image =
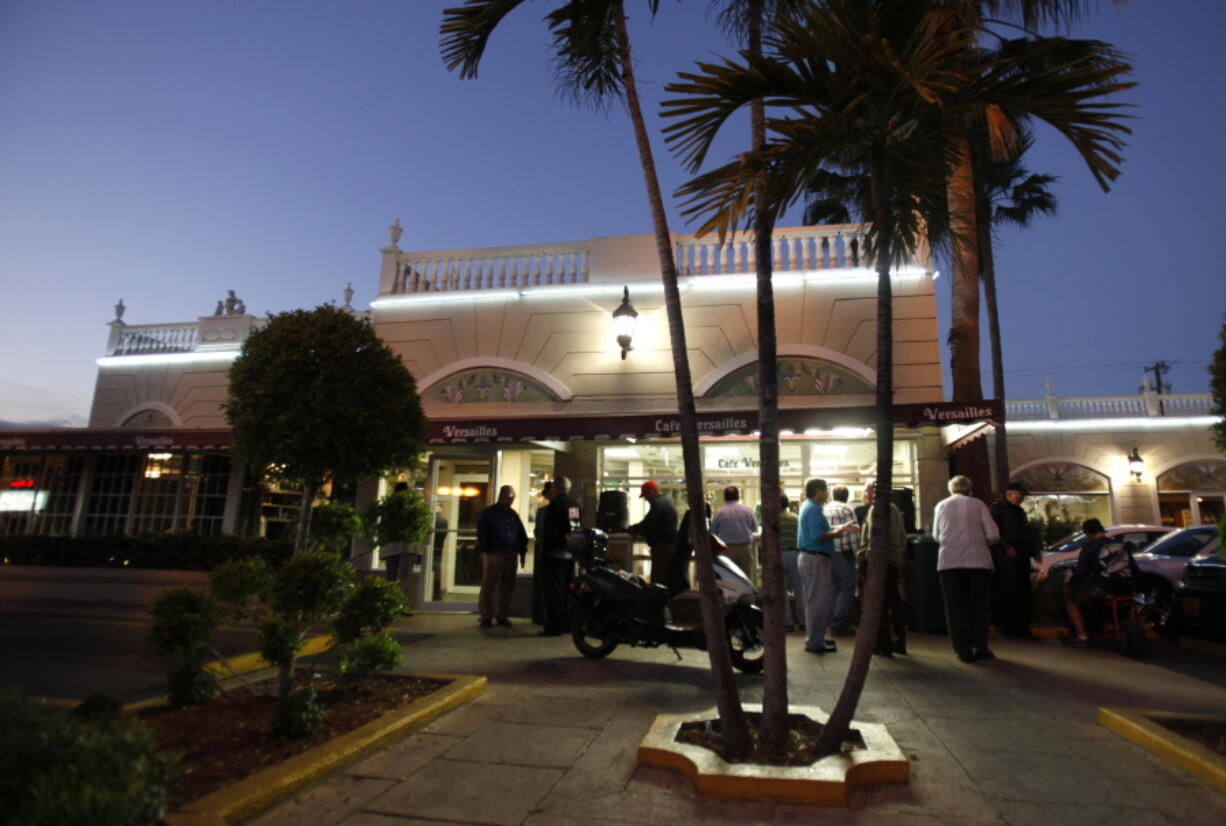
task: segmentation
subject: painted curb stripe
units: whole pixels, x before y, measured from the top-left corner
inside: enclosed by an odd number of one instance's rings
[[[423,674],[391,675],[447,680],[451,683],[404,708],[389,712],[357,729],[306,751],[276,766],[268,768],[184,806],[181,811],[169,814],[164,819],[167,826],[227,826],[255,816],[322,776],[351,763],[390,739],[400,736],[479,696],[487,688],[487,679],[482,676]]]
[[[1226,791],[1226,759],[1206,747],[1159,724],[1154,720],[1187,721],[1203,721],[1226,725],[1226,715],[1166,712],[1100,707],[1098,711],[1098,723],[1165,760],[1206,781],[1222,791]]]

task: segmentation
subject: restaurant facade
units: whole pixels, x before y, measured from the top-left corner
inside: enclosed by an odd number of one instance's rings
[[[423,252],[403,252],[396,224],[381,255],[377,296],[362,313],[411,370],[429,420],[428,450],[411,480],[436,512],[436,535],[424,544],[413,586],[418,604],[452,605],[474,601],[481,570],[474,539],[477,514],[509,483],[531,534],[542,483],[562,473],[573,480],[586,525],[595,523],[602,492],[621,491],[633,523],[644,511],[637,493],[643,481],[654,481],[684,509],[685,494],[672,356],[653,236],[621,236],[550,245]],[[296,517],[296,492],[279,490],[231,463],[223,412],[229,365],[260,318],[219,308],[221,313],[178,324],[132,325],[115,318],[99,369],[88,429],[0,432],[0,534],[217,533],[284,535]],[[789,499],[801,497],[805,480],[817,476],[848,487],[856,499],[875,472],[876,276],[861,259],[863,226],[842,225],[777,230],[774,245],[782,482]],[[1213,514],[1213,485],[1225,490],[1207,434],[1208,396],[1185,403],[1180,415],[1140,416],[1151,423],[1141,440],[1135,421],[1112,432],[1047,404],[1009,403],[1011,460],[1018,476],[1063,506],[1083,499],[1113,520],[1148,521],[1168,512],[1191,521]],[[751,245],[744,236],[722,245],[712,239],[674,235],[690,366],[698,411],[705,498],[718,508],[723,488],[734,484],[749,507],[760,505],[757,418],[756,298]],[[1002,411],[998,401],[954,405],[943,398],[935,290],[936,275],[924,249],[894,272],[894,484],[916,531],[928,526],[934,504],[945,495],[950,451],[974,438],[988,438]],[[1112,452],[1137,444],[1150,458],[1140,481],[1120,470]],[[385,493],[396,479],[368,479],[357,487],[358,503]],[[1155,476],[1175,472],[1186,509],[1154,484]],[[357,565],[379,565],[378,556],[356,548]],[[1059,464],[1087,470],[1081,477]]]

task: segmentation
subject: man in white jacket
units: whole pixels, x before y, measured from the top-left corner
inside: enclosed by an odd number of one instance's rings
[[[960,475],[949,479],[948,486],[951,495],[937,503],[934,513],[934,537],[939,544],[937,568],[941,584],[949,633],[953,647],[959,659],[967,663],[995,658],[987,644],[990,621],[990,593],[993,564],[989,546],[999,540],[999,530],[986,505],[971,496],[972,484],[968,477]]]

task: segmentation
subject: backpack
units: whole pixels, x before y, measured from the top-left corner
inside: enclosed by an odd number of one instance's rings
[[[1132,543],[1108,540],[1098,552],[1098,569],[1096,579],[1117,595],[1122,591],[1130,592],[1133,590],[1131,558]]]

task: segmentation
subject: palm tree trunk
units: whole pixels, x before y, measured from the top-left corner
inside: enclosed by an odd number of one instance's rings
[[[309,482],[304,485],[301,508],[295,536],[294,553],[299,554],[306,550],[314,501],[318,492],[319,484],[315,482]]]
[[[1008,451],[1004,404],[1005,398],[1002,347],[994,268],[994,246],[988,209],[981,202],[978,217],[979,253],[985,302],[989,326],[993,395],[1001,404],[1001,417],[995,428],[994,457],[995,461],[994,476],[997,495],[1003,496],[1009,479]]]
[[[873,253],[878,279],[877,314],[877,392],[876,396],[877,490],[872,512],[873,530],[868,557],[868,572],[860,625],[848,672],[839,697],[819,737],[816,748],[820,754],[833,753],[840,749],[850,730],[851,723],[871,665],[872,652],[877,639],[886,575],[886,556],[891,516],[890,505],[892,485],[893,450],[893,393],[891,249],[893,245],[893,227],[888,196],[890,184],[889,169],[884,142],[879,139],[870,147],[870,166],[875,238]]]
[[[638,97],[623,3],[618,2],[612,9],[617,28],[619,56],[628,109],[632,122],[648,197],[662,278],[676,381],[688,506],[698,516],[690,520],[694,544],[704,630],[716,689],[717,705],[725,747],[731,755],[746,755],[753,745],[733,674],[721,602],[715,581],[709,538],[704,513],[703,480],[699,449],[696,412],[672,241],[649,140]]]
[[[786,591],[784,586],[779,531],[780,509],[778,385],[776,328],[772,278],[773,271],[772,246],[773,223],[767,207],[767,173],[763,169],[755,177],[753,236],[757,292],[759,383],[759,438],[762,523],[760,554],[763,585],[762,606],[764,614],[765,674],[762,717],[760,731],[763,744],[772,757],[782,757],[786,752],[788,740],[788,698],[785,626]],[[748,51],[754,54],[762,53],[763,0],[748,0]],[[760,152],[766,143],[764,104],[760,98],[751,105],[751,143],[753,151]]]
[[[953,124],[958,134],[954,139],[956,158],[947,185],[951,247],[951,327],[949,338],[953,401],[978,401],[983,399],[979,357],[980,342],[979,327],[979,282],[980,276],[974,180],[968,128],[964,122]],[[976,439],[955,452],[956,471],[971,478],[974,494],[986,500],[990,499],[991,480],[986,442]]]

